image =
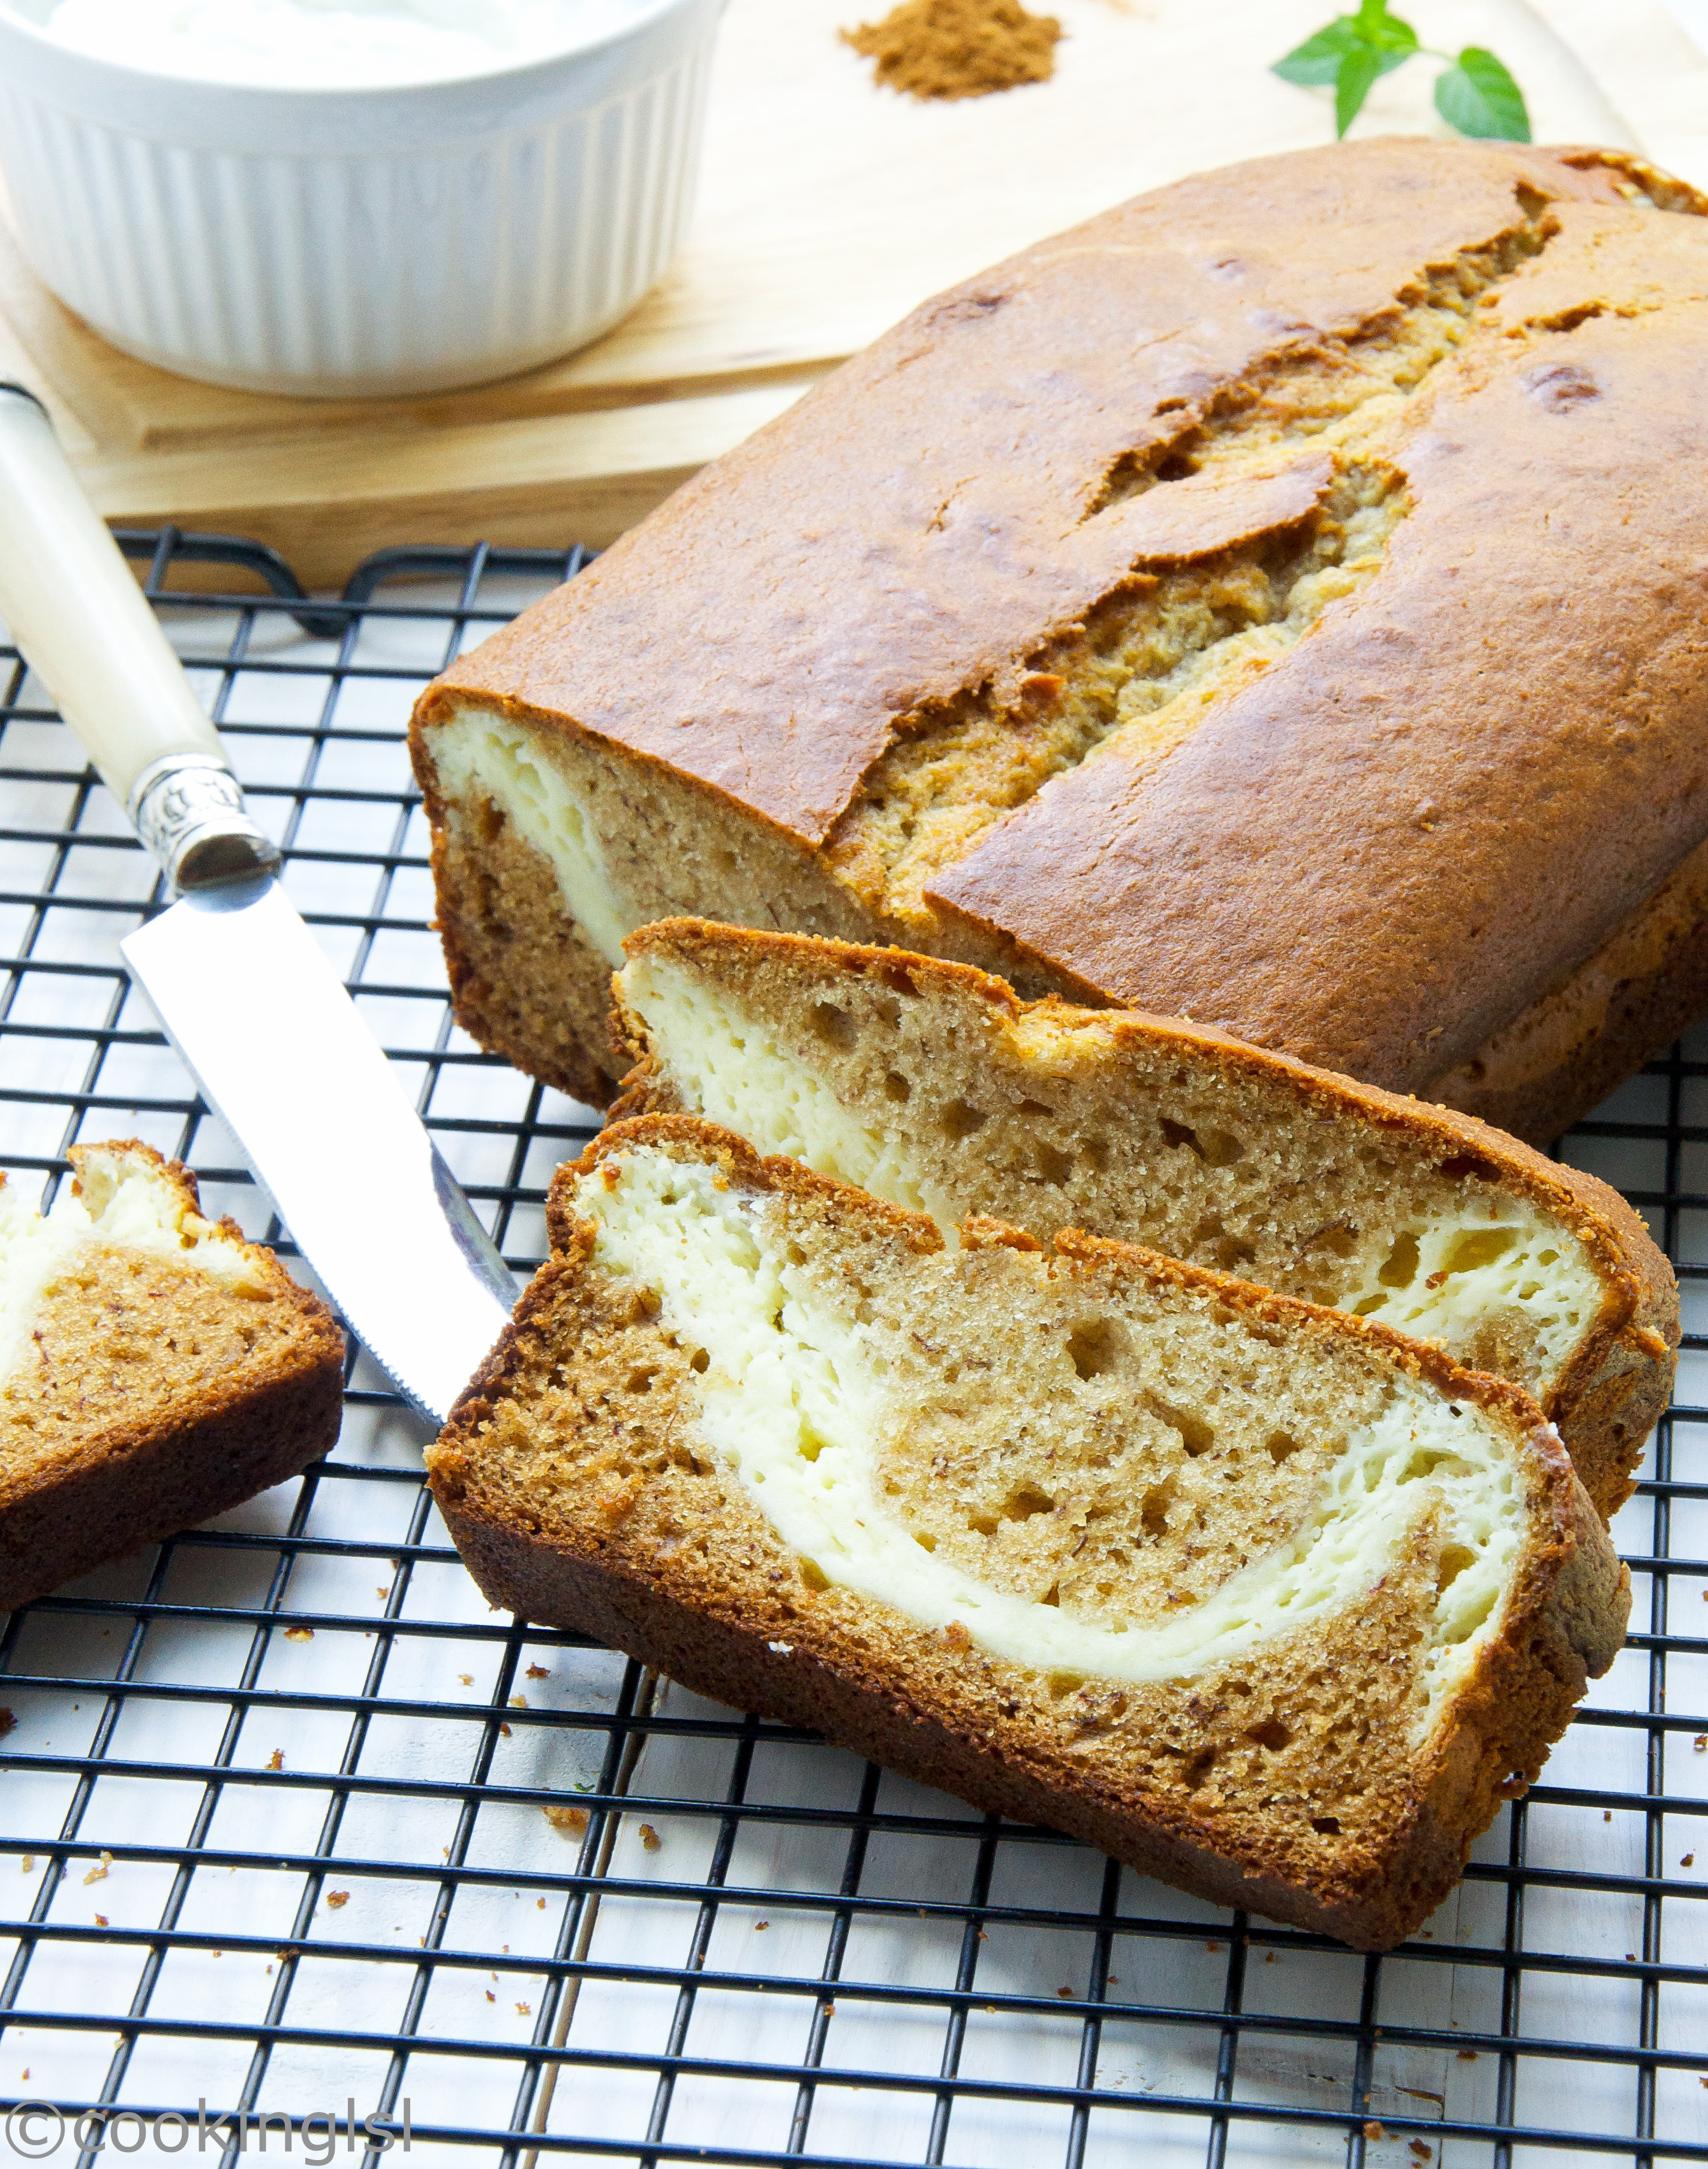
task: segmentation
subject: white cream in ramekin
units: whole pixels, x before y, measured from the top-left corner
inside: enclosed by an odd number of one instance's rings
[[[325,396],[430,392],[523,370],[587,342],[616,322],[659,277],[681,241],[691,206],[713,38],[725,0],[556,0],[565,33],[560,50],[511,61],[488,35],[498,65],[430,77],[456,61],[451,40],[422,40],[424,81],[384,80],[401,55],[353,57],[370,79],[341,87],[292,79],[288,56],[262,81],[224,81],[170,68],[172,38],[159,40],[160,66],[144,67],[84,51],[48,34],[52,0],[0,0],[0,152],[21,244],[43,282],[114,344],[158,365],[238,387]],[[270,72],[264,50],[247,61],[230,40],[212,62],[233,74]],[[457,6],[414,3],[456,29]],[[537,33],[527,0],[512,0],[511,19]]]
[[[634,0],[49,0],[45,13],[26,3],[23,11],[56,41],[94,57],[155,73],[232,84],[344,89],[387,87],[462,77],[548,57],[629,27],[639,12]]]

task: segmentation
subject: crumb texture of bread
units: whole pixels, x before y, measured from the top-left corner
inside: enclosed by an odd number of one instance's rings
[[[587,743],[531,731],[482,709],[463,708],[433,734],[433,766],[424,769],[441,934],[457,1017],[482,1045],[585,1103],[605,1104],[618,1085],[605,1035],[611,970],[622,961],[622,935],[680,908],[681,887],[734,886],[734,918],[858,939],[867,918],[824,879],[815,861],[777,832],[754,829],[728,802],[702,792],[681,832],[665,782],[651,770],[609,767]]]
[[[45,1217],[24,1205],[9,1185],[0,1188],[0,1608],[11,1609],[94,1567],[242,1502],[331,1450],[339,1424],[344,1337],[326,1306],[292,1281],[268,1250],[246,1241],[234,1223],[204,1218],[193,1176],[148,1147],[131,1141],[72,1148],[72,1175]]]
[[[462,1021],[535,1075],[609,1089],[591,1015],[623,934],[674,914],[908,946],[1006,973],[1020,989],[1187,1015],[1394,1090],[1422,1090],[1496,1053],[1487,1111],[1559,1127],[1670,1027],[1669,971],[1623,990],[1612,949],[1704,840],[1698,753],[1708,717],[1699,537],[1677,476],[1708,461],[1708,226],[1703,198],[1624,153],[1392,140],[1327,147],[1194,177],[1118,208],[936,297],[681,491],[587,571],[453,665],[418,705],[411,742],[434,829],[440,918]],[[1527,1018],[1560,1045],[1545,1075],[1499,1039]],[[1702,949],[1708,902],[1691,890],[1675,947]],[[533,893],[499,861],[514,850],[544,870]]]
[[[890,951],[676,920],[632,935],[616,986],[618,1040],[637,1063],[618,1113],[685,1111],[737,1132],[763,1155],[782,1154],[934,1220],[948,1238],[970,1216],[995,1217],[1046,1241],[1066,1228],[1141,1245],[1382,1322],[1529,1391],[1561,1430],[1592,1499],[1609,1516],[1629,1494],[1643,1444],[1669,1393],[1679,1334],[1676,1282],[1639,1219],[1608,1187],[1465,1116],[1386,1094],[1169,1019],[1017,998],[1002,981],[960,966]]]
[[[1171,1879],[1379,1948],[1400,1938],[1440,1900],[1507,1786],[1532,1777],[1585,1685],[1620,1646],[1630,1586],[1557,1440],[1525,1396],[1374,1326],[1114,1244],[1065,1234],[1050,1250],[996,1221],[970,1222],[951,1246],[931,1222],[777,1159],[762,1164],[732,1134],[686,1117],[621,1123],[555,1186],[554,1228],[565,1240],[429,1456],[435,1495],[488,1596],[547,1623],[587,1628],[711,1694],[791,1717],[981,1803],[1043,1817]]]

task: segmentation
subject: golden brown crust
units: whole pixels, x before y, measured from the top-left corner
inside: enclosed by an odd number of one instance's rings
[[[560,1179],[553,1226],[560,1244],[427,1458],[435,1497],[462,1553],[488,1598],[536,1621],[587,1630],[715,1698],[800,1724],[982,1806],[1069,1830],[1133,1864],[1223,1903],[1245,1905],[1374,1949],[1396,1943],[1440,1900],[1503,1796],[1532,1777],[1583,1691],[1587,1667],[1605,1668],[1621,1635],[1629,1585],[1562,1452],[1526,1397],[1375,1326],[1117,1245],[1063,1239],[1052,1269],[1103,1283],[1136,1277],[1220,1306],[1226,1317],[1339,1351],[1358,1347],[1485,1410],[1519,1444],[1530,1506],[1506,1633],[1489,1648],[1397,1789],[1348,1828],[1193,1788],[1193,1741],[1228,1720],[1197,1696],[1175,1692],[1172,1713],[1136,1741],[1091,1706],[1095,1681],[1070,1702],[1054,1699],[1039,1677],[844,1591],[813,1588],[736,1483],[705,1464],[667,1410],[690,1369],[689,1352],[589,1268],[593,1229],[570,1218]],[[734,1138],[686,1119],[649,1118],[606,1134],[583,1158],[584,1174],[639,1143],[718,1166],[726,1178],[931,1255],[939,1241],[931,1224],[782,1161],[761,1162]],[[1376,1628],[1396,1630],[1402,1616],[1380,1585],[1367,1601]],[[1146,1775],[1158,1758],[1179,1757],[1185,1780]],[[639,1399],[617,1383],[639,1366]],[[991,1228],[988,1239],[1005,1250],[1012,1232]],[[1245,1724],[1267,1705],[1240,1706]]]
[[[1708,215],[1708,195],[1656,165],[1640,154],[1623,148],[1591,146],[1556,146],[1550,154],[1566,166],[1582,172],[1600,171],[1621,175],[1663,210],[1700,216]]]
[[[76,1255],[39,1314],[33,1371],[7,1381],[0,1417],[0,1610],[13,1609],[96,1567],[224,1511],[292,1475],[333,1448],[341,1419],[344,1335],[329,1310],[227,1218],[218,1225],[241,1244],[256,1279],[254,1295],[226,1292],[195,1267],[104,1242]],[[138,1141],[70,1148],[77,1188],[91,1160],[115,1153],[142,1159],[167,1176],[188,1208],[200,1212],[195,1174]]]
[[[1708,241],[1699,195],[1625,153],[1380,141],[1228,168],[1135,200],[937,297],[676,496],[589,572],[456,664],[423,701],[421,732],[470,699],[627,769],[666,771],[752,828],[794,835],[868,916],[861,931],[1001,963],[1029,985],[1227,1021],[1244,1037],[1406,1090],[1467,1062],[1608,941],[1703,838],[1705,690],[1695,533],[1675,477],[1708,458],[1700,358],[1708,343]],[[1487,290],[1374,452],[1405,505],[1377,568],[1290,645],[1227,680],[1194,727],[1081,743],[980,810],[927,880],[886,902],[841,852],[847,823],[891,755],[970,701],[992,701],[1018,729],[1030,686],[1050,700],[1049,653],[1172,565],[1272,542],[1323,497],[1321,440],[1282,430],[1273,460],[1238,473],[1193,472],[1194,433],[1231,427],[1290,371],[1374,350],[1473,259],[1494,265]],[[1648,1050],[1661,1011],[1650,1001],[1597,1041],[1597,1082]],[[668,905],[754,918],[713,872],[681,884]],[[1513,1111],[1527,1131],[1582,1104],[1568,1085]],[[520,1058],[539,1074],[563,1058],[536,1035]]]
[[[1472,1059],[1425,1087],[1425,1096],[1460,1108],[1541,1146],[1549,1144],[1593,1109],[1642,1062],[1661,1053],[1708,1010],[1708,844],[1695,851],[1599,951],[1482,1047]]]
[[[1700,355],[1708,308],[1685,305],[1646,317],[1639,348],[1624,317],[1581,321],[1569,335],[1570,356],[1544,357],[1524,340],[1433,392],[1404,455],[1412,508],[1368,586],[1262,676],[1225,697],[1164,762],[1134,768],[1122,744],[1054,780],[932,883],[931,899],[1113,999],[1229,1021],[1245,1037],[1404,1090],[1463,1061],[1617,931],[1660,879],[1704,840],[1700,744],[1707,723],[1696,621],[1674,601],[1695,560],[1671,474],[1708,460]],[[1621,599],[1644,632],[1646,668],[1627,692],[1608,685],[1605,653],[1561,616],[1558,598],[1590,581],[1604,537],[1627,514],[1634,491],[1644,505],[1645,553]],[[1500,764],[1468,759],[1467,719],[1489,712],[1486,653],[1464,627],[1498,623],[1525,655],[1526,684],[1499,707]],[[1561,488],[1559,461],[1571,475],[1572,533],[1546,516]],[[1479,524],[1500,534],[1498,549],[1472,547]],[[1345,838],[1359,839],[1349,877]]]
[[[1136,199],[931,299],[781,417],[689,483],[581,575],[455,663],[432,689],[524,709],[682,770],[812,842],[821,842],[902,716],[1015,664],[1015,578],[1024,564],[1033,642],[1081,615],[1142,552],[1099,553],[1081,528],[1108,475],[1140,449],[1180,438],[1194,406],[1301,335],[1380,325],[1423,264],[1445,264],[1523,222],[1514,193],[1616,204],[1600,174],[1569,168],[1546,152],[1385,140],[1231,166]],[[873,637],[870,566],[890,560],[929,598]],[[1037,372],[1050,388],[1016,486],[1013,386]],[[1175,337],[1133,340],[1132,325],[1193,327],[1189,350]],[[732,618],[732,599],[744,594],[791,607]],[[868,457],[876,415],[882,414],[888,457]]]
[[[1680,1330],[1675,1276],[1639,1216],[1618,1192],[1593,1175],[1556,1162],[1475,1116],[1337,1075],[1184,1020],[1108,1010],[1077,1010],[1054,997],[1023,1003],[1002,978],[974,967],[894,950],[728,927],[684,918],[640,930],[624,944],[630,958],[677,955],[738,961],[740,971],[837,975],[958,989],[1015,1024],[1043,1015],[1115,1050],[1125,1043],[1150,1043],[1236,1076],[1284,1084],[1306,1106],[1406,1138],[1419,1163],[1492,1181],[1559,1217],[1579,1236],[1598,1273],[1603,1291],[1600,1314],[1587,1326],[1571,1365],[1543,1399],[1544,1414],[1559,1426],[1579,1475],[1599,1510],[1609,1518],[1631,1493],[1643,1444],[1669,1397]],[[642,1021],[625,1010],[619,985],[609,1026],[614,1067],[631,1064],[610,1119],[673,1111],[670,1090],[658,1076]]]

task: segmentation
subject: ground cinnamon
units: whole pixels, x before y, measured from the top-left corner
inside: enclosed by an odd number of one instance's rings
[[[877,81],[921,99],[953,99],[980,95],[1049,78],[1054,72],[1055,45],[1063,31],[1057,18],[1032,14],[1016,0],[903,0],[882,21],[841,31],[844,40],[874,61]]]

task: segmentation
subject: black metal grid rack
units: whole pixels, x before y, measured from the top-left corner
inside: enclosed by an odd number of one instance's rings
[[[419,1482],[420,1427],[357,1361],[339,1448],[298,1482],[13,1617],[0,1644],[0,1697],[14,1715],[0,1793],[0,2101],[110,2109],[106,2151],[177,2151],[176,2111],[195,2156],[260,2144],[325,2159],[325,2116],[404,2118],[415,2155],[606,2163],[1194,2164],[1708,2161],[1708,1033],[1620,1092],[1566,1149],[1627,1190],[1681,1266],[1689,1330],[1679,1393],[1619,1528],[1639,1592],[1630,1646],[1533,1790],[1481,1842],[1464,1889],[1405,1949],[1379,1961],[1177,1895],[1048,1833],[1000,1825],[796,1734],[705,1704],[601,1649],[489,1613],[461,1570]],[[168,533],[126,538],[288,862],[288,880],[510,1257],[526,1267],[543,1247],[540,1202],[552,1165],[590,1132],[590,1115],[478,1053],[451,1028],[430,911],[424,829],[401,739],[410,698],[446,657],[579,563],[577,553],[405,551],[369,560],[339,602],[307,601],[281,562],[251,545]],[[196,1167],[210,1204],[266,1233],[265,1210],[119,967],[116,939],[160,900],[147,861],[15,657],[0,712],[0,1087],[12,1181],[53,1188],[76,1138],[140,1133]],[[13,2151],[42,2155],[49,2121],[12,2125]],[[194,594],[174,585],[189,563],[236,591]]]

